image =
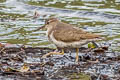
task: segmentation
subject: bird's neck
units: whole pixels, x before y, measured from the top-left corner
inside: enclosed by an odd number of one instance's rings
[[[49,38],[50,35],[54,30],[57,24],[52,24],[48,25],[49,27],[47,29],[47,35]]]

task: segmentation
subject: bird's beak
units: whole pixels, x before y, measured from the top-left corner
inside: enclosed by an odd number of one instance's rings
[[[45,25],[42,26],[37,29],[45,29]]]
[[[44,25],[40,27],[40,29],[44,29],[45,27],[45,25]]]
[[[47,25],[44,25],[40,27],[40,29],[45,30],[47,29],[46,26]]]
[[[35,30],[33,31],[37,31],[41,29],[45,29],[45,25],[43,26],[42,26],[38,28]]]

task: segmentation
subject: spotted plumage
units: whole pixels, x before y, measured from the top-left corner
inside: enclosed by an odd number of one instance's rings
[[[73,25],[62,22],[55,18],[49,18],[51,19],[47,19],[45,22],[45,26],[43,27],[47,28],[47,34],[49,41],[50,41],[54,44],[59,48],[63,48],[61,49],[68,48],[77,48],[77,49],[81,47],[83,45],[89,42],[94,41],[99,39],[100,37],[99,35],[87,32],[74,26]],[[78,58],[78,57],[79,56],[75,57]],[[75,60],[78,61],[78,60],[79,59]]]

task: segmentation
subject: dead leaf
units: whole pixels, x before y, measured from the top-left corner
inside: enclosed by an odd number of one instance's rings
[[[4,44],[0,43],[0,48],[5,46],[4,45]]]
[[[88,43],[88,48],[96,48],[96,46],[92,43]]]
[[[94,63],[94,64],[99,62],[99,60],[97,58],[96,61],[89,61],[90,63]]]
[[[4,52],[5,48],[4,47],[0,50],[0,54],[1,52],[6,53]]]
[[[4,71],[9,72],[18,72],[18,70],[11,67],[9,67]]]
[[[106,51],[104,49],[100,48],[96,49],[93,51],[96,53],[104,53]]]
[[[102,49],[107,50],[109,49],[107,48],[109,47],[105,46],[103,47],[102,48]]]
[[[27,65],[23,65],[20,70],[17,71],[21,72],[26,72],[30,69]]]
[[[36,74],[37,75],[44,75],[44,71],[40,70],[32,70],[31,72]]]
[[[21,47],[19,45],[15,44],[6,43],[5,45],[4,43],[5,48],[16,47]]]

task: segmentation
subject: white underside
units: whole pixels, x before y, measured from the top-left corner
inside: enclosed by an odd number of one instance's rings
[[[87,40],[89,39],[86,40],[83,40],[75,42],[71,42],[67,43],[60,41],[58,41],[54,38],[53,33],[54,32],[52,32],[49,38],[50,41],[54,43],[57,47],[62,48],[79,48],[83,45],[86,44],[91,41],[95,41],[93,39],[89,40],[91,39]]]

